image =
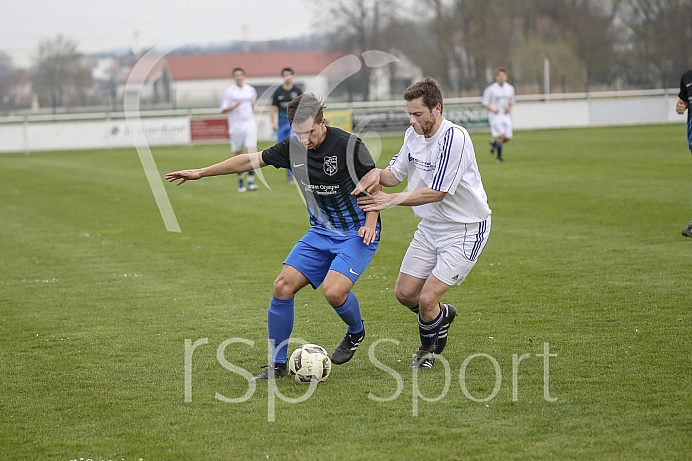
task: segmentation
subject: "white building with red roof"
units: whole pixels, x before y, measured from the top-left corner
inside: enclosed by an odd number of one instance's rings
[[[246,82],[257,89],[259,102],[271,104],[271,92],[282,82],[280,76],[281,68],[292,67],[296,74],[294,82],[305,90],[326,98],[330,90],[330,82],[340,81],[342,76],[348,73],[348,64],[339,60],[339,55],[316,51],[298,51],[296,52],[278,52],[190,55],[171,55],[156,59],[149,58],[145,55],[119,83],[118,88],[119,99],[122,99],[126,91],[130,94],[139,95],[142,102],[171,104],[175,107],[213,107],[219,104],[226,88],[234,83],[232,76],[232,70],[237,67],[244,68],[246,75]]]

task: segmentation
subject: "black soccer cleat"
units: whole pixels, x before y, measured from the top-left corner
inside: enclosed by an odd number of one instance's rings
[[[272,363],[261,368],[266,368],[266,370],[251,379],[254,381],[274,379],[283,377],[288,375],[289,372],[285,363]]]
[[[436,354],[441,354],[445,348],[448,340],[448,331],[451,324],[454,320],[457,314],[456,308],[450,304],[443,304],[446,306],[445,313],[440,329],[434,352]]]
[[[692,225],[691,225],[686,228],[682,230],[682,235],[688,237],[692,237]]]
[[[434,356],[434,352],[424,350],[420,348],[417,353],[413,357],[412,363],[410,364],[409,369],[428,369],[433,367],[435,359]]]
[[[331,360],[333,364],[339,365],[348,362],[353,356],[356,350],[365,337],[365,331],[364,328],[362,332],[354,334],[347,333],[331,354]]]

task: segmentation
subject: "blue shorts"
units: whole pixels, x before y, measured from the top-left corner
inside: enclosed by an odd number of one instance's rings
[[[292,127],[288,121],[288,118],[282,119],[279,115],[279,119],[278,123],[279,127],[277,131],[277,143],[293,135]]]
[[[293,267],[306,277],[314,289],[320,286],[324,280],[329,270],[333,270],[347,276],[354,284],[372,260],[379,243],[379,239],[369,245],[365,245],[362,238],[357,236],[353,237],[323,234],[310,229],[296,244],[283,263]]]

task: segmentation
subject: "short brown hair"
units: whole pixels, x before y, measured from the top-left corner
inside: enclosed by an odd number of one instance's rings
[[[406,89],[404,93],[404,99],[407,101],[411,101],[422,97],[422,101],[425,106],[431,110],[439,104],[442,108],[443,100],[442,93],[440,85],[434,78],[428,77],[413,84]]]
[[[243,75],[247,75],[242,67],[235,67],[232,72],[232,74],[234,74],[238,71],[242,72]]]
[[[496,75],[500,72],[505,73],[507,75],[508,73],[506,68],[504,67],[499,67],[495,69],[494,75]]]
[[[290,123],[302,123],[311,118],[313,119],[314,123],[320,123],[324,117],[323,110],[327,107],[317,97],[310,93],[306,93],[297,97],[290,102],[287,108],[287,115]]]

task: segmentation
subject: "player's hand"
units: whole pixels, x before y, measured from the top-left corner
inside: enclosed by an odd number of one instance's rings
[[[372,194],[360,197],[357,200],[358,205],[364,212],[381,211],[390,207],[396,205],[396,198],[398,194],[389,194],[382,191],[377,191]]]
[[[678,99],[678,101],[676,105],[676,112],[679,114],[683,114],[687,108],[687,104],[684,100],[680,99]]]
[[[197,169],[192,170],[184,170],[173,172],[166,174],[165,179],[170,182],[173,182],[177,180],[181,180],[176,184],[178,186],[189,180],[199,180],[202,176],[201,171]]]
[[[369,245],[374,242],[376,238],[377,232],[375,227],[363,226],[358,231],[359,237],[363,238],[363,243]]]
[[[364,192],[368,193],[372,192],[373,189],[380,184],[380,180],[381,170],[377,168],[374,168],[361,178],[355,189],[352,191],[351,195],[359,195]]]

